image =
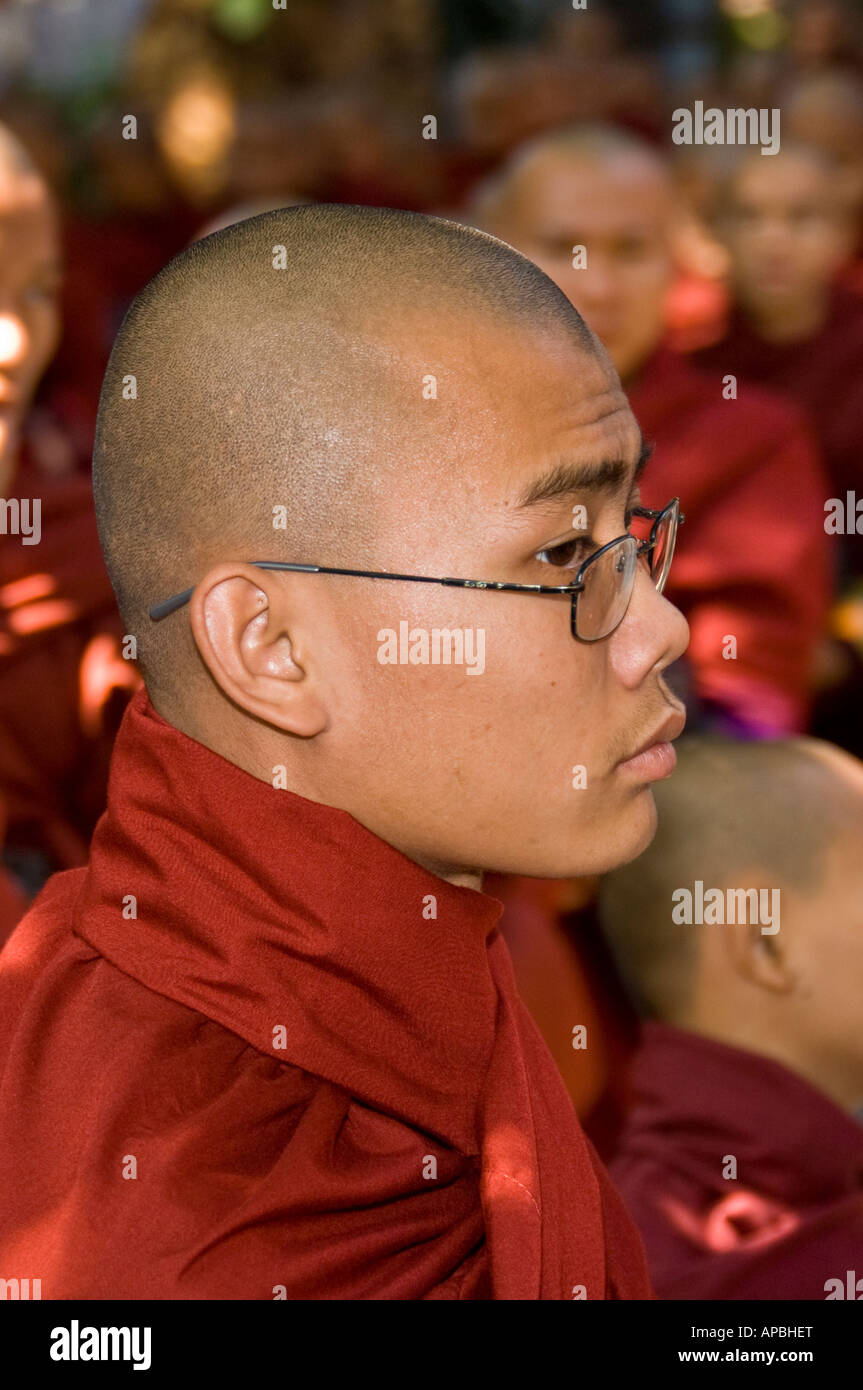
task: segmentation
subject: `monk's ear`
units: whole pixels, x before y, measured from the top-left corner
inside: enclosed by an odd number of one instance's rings
[[[796,975],[792,968],[784,939],[780,940],[781,932],[765,933],[763,926],[759,921],[727,924],[714,929],[722,932],[730,965],[737,976],[761,988],[776,993],[790,993],[796,985]]]
[[[190,622],[198,651],[214,680],[230,699],[244,710],[278,728],[303,737],[312,737],[326,729],[328,722],[321,695],[299,651],[297,633],[302,625],[297,607],[292,611],[284,576],[241,564],[225,564],[214,567],[196,588],[190,603]],[[299,604],[298,594],[294,592],[294,604]]]

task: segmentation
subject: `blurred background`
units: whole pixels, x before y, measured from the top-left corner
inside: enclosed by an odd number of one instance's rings
[[[848,0],[594,0],[577,12],[568,0],[293,0],[280,10],[269,0],[0,0],[0,120],[24,142],[61,201],[64,239],[63,340],[44,385],[81,460],[88,458],[101,373],[119,318],[138,288],[203,225],[233,206],[305,199],[370,203],[457,214],[477,181],[529,136],[572,120],[614,120],[670,148],[671,110],[699,98],[709,105],[782,106],[817,77],[847,81],[846,104],[863,72],[860,9]],[[718,308],[725,258],[698,219],[709,210],[710,172],[692,151],[678,161],[694,216],[680,247],[682,280],[673,307],[676,328],[696,333]],[[840,140],[842,86],[812,119],[822,139]],[[437,119],[436,139],[421,138],[424,116]],[[136,117],[136,139],[124,138],[124,116]],[[860,142],[843,157],[863,162]],[[843,134],[853,147],[856,132],[851,122]]]

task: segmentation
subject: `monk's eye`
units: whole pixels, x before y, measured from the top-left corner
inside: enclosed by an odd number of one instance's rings
[[[615,247],[615,254],[618,261],[634,263],[644,258],[647,252],[647,244],[639,239],[626,239],[618,242]]]
[[[556,238],[546,237],[541,240],[540,245],[541,252],[553,259],[569,260],[573,257],[575,246],[571,238]]]
[[[536,558],[542,562],[559,569],[574,569],[584,562],[595,547],[595,542],[588,536],[578,536],[544,549],[537,553]]]

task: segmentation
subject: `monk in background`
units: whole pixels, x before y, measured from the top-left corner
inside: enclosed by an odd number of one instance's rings
[[[108,760],[122,705],[139,680],[134,664],[120,657],[122,627],[99,548],[89,476],[48,472],[28,435],[28,409],[60,336],[58,300],[61,273],[55,211],[49,190],[22,147],[0,128],[0,497],[4,502],[0,535],[0,802],[6,815],[3,855],[10,891],[0,895],[0,942],[11,929],[24,902],[35,894],[53,871],[85,862],[91,832],[105,805]]]
[[[859,755],[863,754],[863,546],[863,472],[860,451],[863,434],[863,296],[846,281],[856,233],[848,184],[853,182],[845,164],[825,148],[786,142],[776,157],[742,156],[725,179],[715,227],[729,254],[733,311],[719,341],[695,354],[700,365],[758,385],[788,392],[805,409],[819,441],[828,476],[820,507],[820,527],[825,531],[838,581],[838,600],[830,617],[829,636],[818,657],[818,691],[809,728]]]
[[[600,908],[603,930],[644,1023],[628,1084],[616,1089],[627,1110],[611,1168],[645,1239],[656,1291],[667,1299],[789,1299],[860,1298],[861,1283],[847,1292],[863,1272],[863,1047],[860,1035],[860,999],[863,979],[863,764],[821,740],[743,743],[696,737],[682,742],[676,776],[657,790],[660,829],[649,850],[634,863],[601,879]],[[759,888],[757,909],[739,892]]]
[[[677,202],[670,170],[663,156],[639,137],[608,127],[571,127],[542,136],[521,151],[479,195],[472,214],[475,221],[528,255],[560,286],[608,348],[644,433],[656,450],[645,494],[651,507],[665,491],[680,497],[685,518],[673,580],[674,600],[687,616],[692,636],[687,658],[692,677],[690,722],[755,737],[802,731],[807,725],[816,652],[826,620],[831,590],[831,555],[822,527],[825,479],[809,429],[790,402],[742,384],[732,397],[718,372],[701,373],[664,346],[666,304],[675,273],[674,240]]]
[[[860,448],[863,437],[863,297],[838,281],[851,258],[855,232],[839,164],[817,148],[787,143],[774,157],[762,158],[757,152],[744,155],[724,183],[716,229],[729,255],[733,311],[721,339],[694,356],[701,366],[788,393],[806,409],[821,446],[830,485],[813,519],[824,529],[826,499],[856,490],[863,500]],[[863,509],[860,533],[830,535],[842,586],[863,576]]]

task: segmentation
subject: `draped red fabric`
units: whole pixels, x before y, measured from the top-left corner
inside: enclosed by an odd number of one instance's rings
[[[784,392],[807,411],[822,448],[830,484],[821,501],[820,523],[823,527],[825,502],[833,496],[845,500],[847,490],[861,497],[860,439],[863,434],[863,296],[840,284],[833,291],[828,315],[821,329],[810,338],[790,343],[772,343],[761,337],[740,311],[732,315],[722,340],[696,354],[698,362],[715,371],[735,374],[742,379]],[[850,574],[863,577],[863,531],[856,529],[843,537]]]
[[[789,401],[740,381],[736,399],[724,399],[722,377],[695,369],[684,359],[664,348],[653,356],[627,391],[644,435],[657,446],[639,487],[646,506],[659,507],[678,494],[685,518],[665,593],[686,615],[692,633],[687,658],[693,670],[699,697],[730,712],[759,734],[778,735],[804,730],[808,716],[815,650],[825,626],[835,579],[834,555],[822,525],[828,485],[808,424]],[[726,656],[728,635],[736,638],[736,656]]]
[[[121,707],[141,681],[134,663],[120,659],[121,623],[99,545],[89,478],[78,474],[50,479],[33,467],[21,466],[7,492],[7,497],[40,504],[41,532],[37,544],[25,544],[21,535],[0,535],[0,791],[7,807],[7,842],[23,848],[43,850],[54,867],[65,868],[85,863],[90,835],[104,807],[110,754]]]
[[[416,865],[348,815],[258,780],[164,722],[141,690],[124,714],[112,764],[107,813],[96,828],[89,865],[54,877],[0,955],[0,1184],[13,1196],[0,1217],[0,1268],[41,1278],[44,1298],[544,1299],[652,1297],[640,1238],[579,1123],[559,1074],[515,987],[509,953],[497,926],[502,905],[487,895],[451,885]]]
[[[644,1236],[656,1292],[663,1299],[824,1299],[831,1292],[830,1279],[845,1283],[848,1270],[863,1277],[863,1126],[814,1087],[777,1061],[663,1024],[647,1022],[630,1077],[632,1101],[611,1170]]]
[[[567,911],[560,900],[570,886],[567,882],[494,875],[486,880],[486,888],[505,904],[501,926],[512,959],[518,991],[540,1029],[564,1081],[578,1115],[596,1141],[591,1114],[625,1064],[637,1033],[632,1007],[609,968],[592,899],[595,888],[594,880],[582,880],[585,901],[578,911]],[[574,1038],[575,1029],[585,1031]]]

